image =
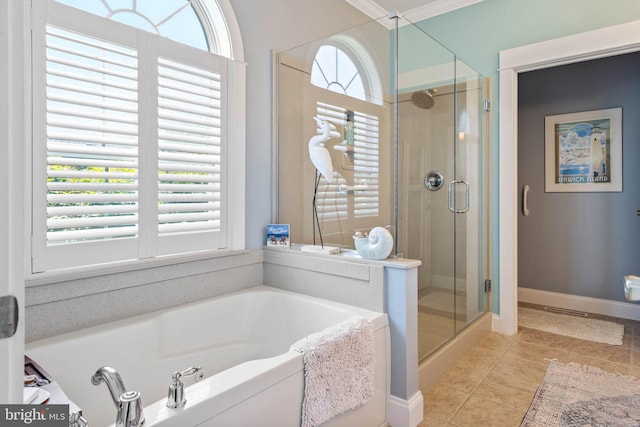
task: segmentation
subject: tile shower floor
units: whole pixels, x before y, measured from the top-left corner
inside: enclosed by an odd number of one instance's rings
[[[597,343],[521,327],[516,335],[509,337],[496,333],[489,333],[484,340],[467,354],[429,390],[422,390],[424,398],[424,420],[418,427],[476,427],[507,427],[519,425],[546,371],[550,359],[556,359],[564,363],[573,362],[597,367],[609,372],[640,377],[640,322],[630,320],[590,315],[591,317],[614,321],[626,325],[622,347]],[[533,308],[542,308],[530,304],[522,305]]]

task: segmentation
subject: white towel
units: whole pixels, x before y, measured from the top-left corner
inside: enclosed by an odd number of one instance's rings
[[[365,318],[354,316],[343,322],[308,336],[293,344],[289,349],[303,354],[305,384],[301,427],[315,427],[342,413],[364,404],[373,396],[374,386],[373,377],[374,358],[373,335],[373,324]]]

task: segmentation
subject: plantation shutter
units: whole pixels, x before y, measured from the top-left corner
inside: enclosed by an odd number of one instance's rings
[[[373,115],[354,111],[354,130],[353,165],[347,166],[352,172],[352,179],[347,179],[334,172],[334,184],[329,184],[325,179],[321,179],[318,191],[318,215],[320,220],[335,220],[378,216],[379,212],[379,118]],[[336,128],[342,130],[346,124],[346,108],[321,102],[317,102],[317,116],[334,124]],[[334,171],[340,169],[334,164]],[[326,146],[333,145],[334,140]],[[352,195],[351,203],[348,199]]]
[[[354,114],[355,125],[354,152],[354,183],[355,187],[354,194],[354,217],[357,218],[379,216],[379,179],[380,173],[379,154],[379,118],[369,114],[361,113],[356,111]]]
[[[341,185],[347,185],[347,180],[336,172],[337,170],[336,165],[334,165],[333,183],[329,183],[323,176],[321,179],[318,188],[316,205],[318,213],[318,219],[322,221],[332,221],[336,220],[347,219],[349,215],[349,210],[347,192],[338,190]],[[317,117],[330,123],[334,124],[343,122],[345,117],[344,109],[322,102],[317,102]],[[331,145],[338,140],[333,138],[325,143],[325,148],[332,151]],[[333,158],[336,155],[331,153]]]
[[[226,137],[223,128],[227,114],[224,100],[227,94],[223,82],[226,78],[225,59],[195,50],[188,56],[170,59],[160,56],[158,64],[158,199],[159,204],[158,219],[158,231],[162,254],[174,251],[177,246],[185,250],[196,250],[219,246],[224,237],[222,226],[225,219],[221,209],[223,200],[221,163],[225,154],[222,142]],[[160,55],[169,55],[172,51],[169,43]],[[202,237],[197,240],[193,239],[193,233],[198,233]]]
[[[35,11],[33,34],[33,100],[34,106],[32,271],[37,272],[53,269],[219,248],[225,246],[224,173],[221,166],[225,155],[227,59],[54,2],[47,2],[47,7]]]
[[[138,150],[137,56],[136,51],[75,33],[47,26],[46,33],[47,59],[46,63],[47,183],[47,240],[49,244],[67,243],[137,236]]]

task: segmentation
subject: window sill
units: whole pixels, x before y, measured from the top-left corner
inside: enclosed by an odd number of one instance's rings
[[[28,275],[25,282],[26,288],[53,284],[56,283],[97,277],[119,273],[124,273],[153,268],[163,267],[197,261],[240,255],[249,253],[249,250],[218,250],[214,251],[207,251],[178,255],[159,257],[143,260],[136,260],[117,262],[105,264],[59,270],[33,274]]]

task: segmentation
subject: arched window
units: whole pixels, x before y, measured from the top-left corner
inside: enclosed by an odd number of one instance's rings
[[[381,86],[374,66],[366,51],[357,41],[344,37],[328,39],[316,52],[313,62],[310,79],[312,85],[343,96],[342,97],[327,93],[319,92],[316,107],[317,116],[330,122],[342,131],[344,138],[342,142],[332,146],[335,181],[334,185],[322,178],[318,191],[318,217],[324,221],[358,219],[367,217],[373,220],[379,216],[380,146],[380,118],[383,114],[380,100]]]
[[[236,215],[230,211],[229,183],[242,168],[229,168],[225,162],[244,164],[244,159],[233,158],[243,151],[228,148],[244,144],[243,133],[235,128],[244,126],[244,113],[234,101],[244,96],[244,65],[232,60],[231,37],[216,0],[40,0],[34,3],[33,36],[33,236],[33,272],[234,247],[245,244],[231,239],[229,230]]]
[[[328,89],[335,92],[340,93],[360,99],[365,100],[366,96],[362,77],[358,69],[351,58],[341,49],[333,45],[323,45],[318,50],[314,59],[311,75],[311,81],[314,85]]]
[[[227,57],[232,58],[230,36],[227,23],[219,5],[215,0],[203,2],[184,0],[132,0],[123,2],[122,0],[56,0],[61,3],[81,9],[96,15],[171,39],[178,42]]]

